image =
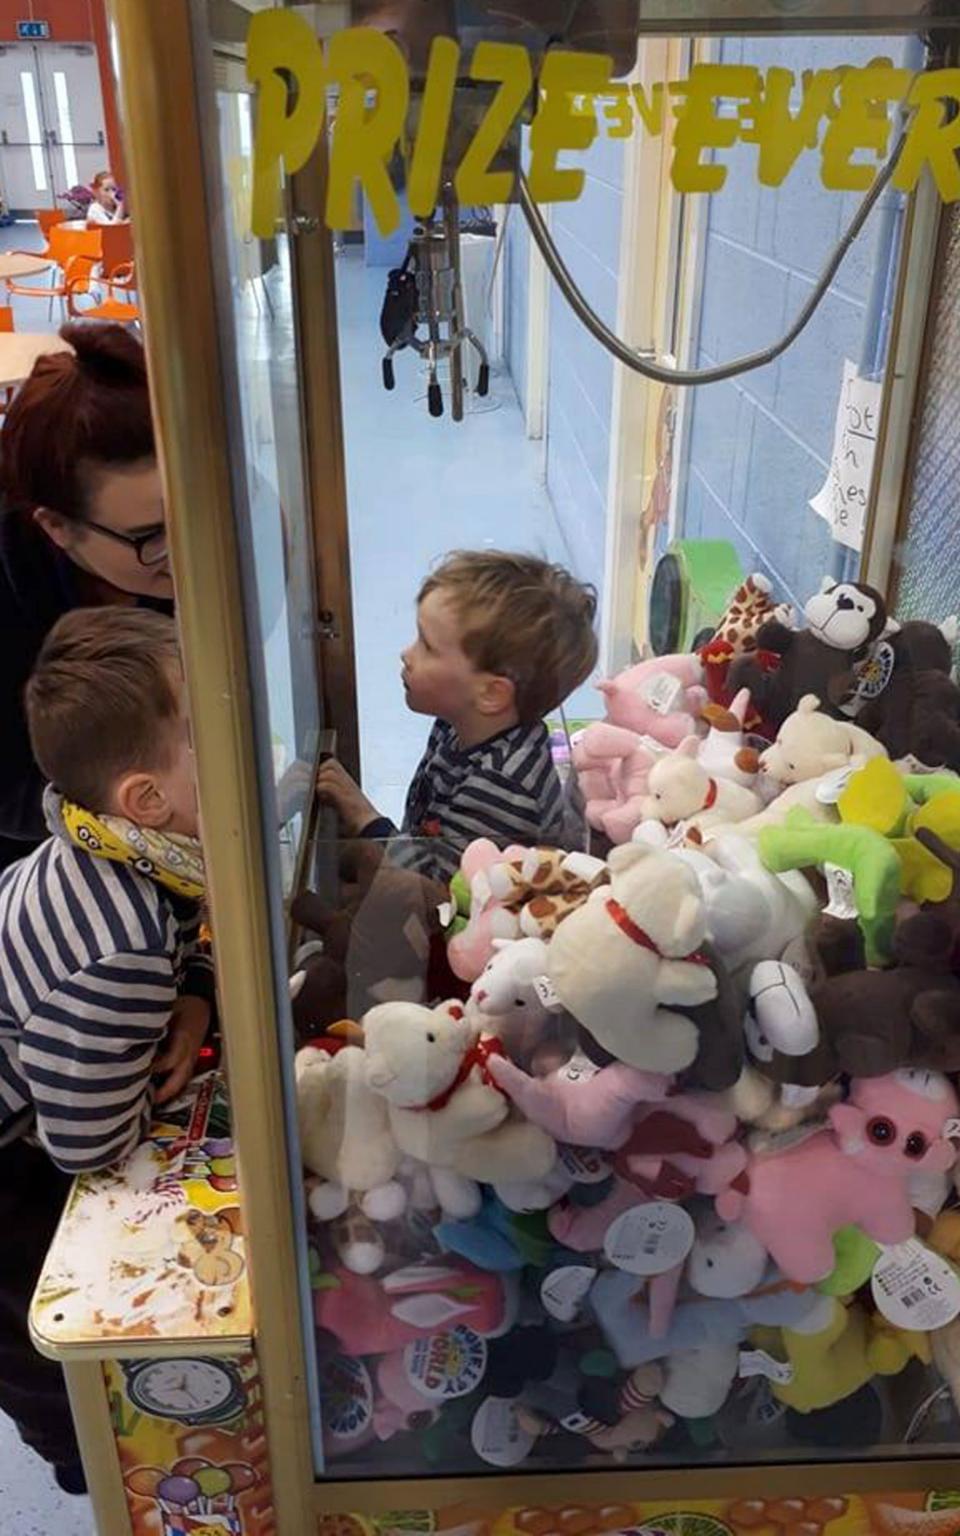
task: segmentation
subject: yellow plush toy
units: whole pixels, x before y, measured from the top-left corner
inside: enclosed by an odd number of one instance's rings
[[[788,1383],[771,1382],[771,1392],[790,1407],[804,1413],[826,1408],[852,1395],[876,1375],[895,1375],[915,1356],[926,1363],[932,1358],[928,1335],[896,1329],[879,1315],[870,1315],[857,1303],[847,1306],[837,1297],[825,1301],[826,1325],[821,1331],[809,1334],[787,1329],[759,1328],[751,1333],[752,1344],[793,1367],[793,1377]]]
[[[870,828],[890,839],[902,866],[901,894],[918,902],[940,903],[951,897],[953,874],[915,835],[923,828],[937,835],[950,849],[960,849],[960,779],[951,774],[903,775],[886,758],[874,758],[851,777],[837,801],[842,822]]]

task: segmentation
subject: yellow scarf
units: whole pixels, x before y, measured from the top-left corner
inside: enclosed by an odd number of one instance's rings
[[[177,834],[168,834],[140,827],[122,817],[105,814],[98,816],[63,798],[58,809],[64,830],[75,845],[98,857],[129,865],[139,873],[183,897],[198,900],[204,897],[206,890],[205,871],[202,847],[198,839]]]

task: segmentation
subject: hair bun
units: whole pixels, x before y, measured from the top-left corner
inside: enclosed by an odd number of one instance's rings
[[[121,324],[91,321],[81,321],[62,325],[59,334],[73,349],[79,368],[89,376],[103,383],[129,387],[130,383],[146,384],[146,365],[143,345]]]

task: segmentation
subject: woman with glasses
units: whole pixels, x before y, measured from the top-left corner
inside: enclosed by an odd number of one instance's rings
[[[0,736],[0,868],[23,856],[47,835],[41,810],[42,780],[32,754],[22,704],[23,689],[46,634],[60,616],[74,607],[108,604],[138,605],[172,613],[173,586],[168,562],[163,502],[155,449],[144,354],[140,343],[122,326],[86,323],[66,325],[61,332],[74,351],[40,357],[6,414],[0,434]]]

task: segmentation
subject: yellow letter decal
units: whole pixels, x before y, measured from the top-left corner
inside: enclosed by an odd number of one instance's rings
[[[470,75],[475,80],[502,82],[462,159],[455,178],[456,192],[462,204],[505,203],[512,198],[515,176],[510,170],[490,171],[490,165],[527,100],[532,84],[532,74],[528,52],[521,45],[482,42],[477,45],[471,62]]]
[[[247,48],[247,75],[258,87],[253,173],[252,232],[262,240],[274,236],[279,207],[281,160],[288,175],[305,165],[319,137],[325,114],[323,57],[321,47],[308,22],[291,10],[272,10],[255,13],[250,23]],[[296,78],[298,92],[295,106],[288,112],[288,85],[280,71],[288,72]]]
[[[634,125],[629,90],[625,84],[615,83],[611,88],[612,95],[602,102],[603,117],[608,124],[607,136],[612,139],[630,138]]]
[[[753,67],[726,64],[695,64],[687,82],[671,82],[671,92],[684,95],[686,101],[676,109],[677,121],[674,133],[674,152],[670,175],[674,186],[680,192],[711,192],[719,190],[725,183],[728,171],[726,165],[703,163],[700,158],[702,149],[730,147],[740,135],[739,115],[719,117],[715,108],[716,98],[746,98],[753,102],[760,91],[760,73]]]
[[[877,169],[869,164],[854,163],[850,156],[859,149],[873,150],[881,160],[886,151],[890,132],[890,122],[884,103],[901,99],[911,83],[911,75],[908,70],[878,63],[861,69],[850,69],[840,82],[840,110],[827,127],[821,147],[821,180],[827,188],[839,190],[867,190],[875,179]]]
[[[399,48],[384,34],[371,28],[357,28],[341,30],[329,40],[327,60],[329,74],[341,86],[332,139],[326,213],[328,227],[340,230],[351,225],[353,184],[359,179],[382,235],[388,235],[399,226],[400,207],[387,168],[404,126],[409,96],[407,69]],[[368,113],[366,101],[368,91],[375,92],[375,101]]]
[[[790,103],[794,77],[790,70],[775,67],[768,70],[762,95],[753,109],[753,127],[742,127],[741,135],[744,140],[759,142],[758,179],[763,185],[780,186],[790,172],[802,150],[816,147],[821,120],[833,112],[834,94],[841,75],[835,70],[804,71],[802,100],[796,116],[791,113]]]
[[[928,162],[941,197],[946,203],[960,199],[960,167],[957,157],[960,146],[960,68],[950,68],[919,75],[908,99],[918,110],[893,178],[894,185],[906,191],[913,190],[924,164]],[[954,116],[948,120],[946,100],[954,106]]]
[[[540,76],[541,95],[530,133],[531,159],[528,179],[532,197],[538,202],[571,201],[579,197],[586,177],[581,169],[559,169],[556,164],[557,154],[563,149],[587,150],[597,135],[595,112],[577,114],[574,110],[574,95],[582,92],[591,100],[609,93],[611,85],[612,59],[600,55],[578,54],[558,50],[546,53]]]
[[[432,42],[415,143],[407,183],[409,205],[414,215],[424,219],[431,214],[438,200],[440,178],[460,57],[459,45],[451,38],[437,36]]]
[[[664,111],[664,86],[662,82],[655,82],[652,88],[652,100],[647,97],[644,86],[638,82],[631,87],[638,114],[647,132],[652,136],[657,136],[662,132]]]

